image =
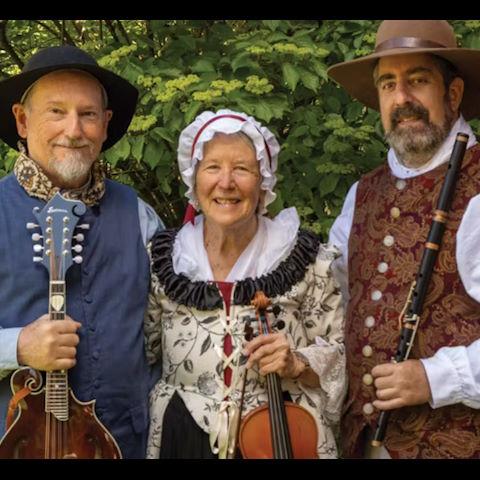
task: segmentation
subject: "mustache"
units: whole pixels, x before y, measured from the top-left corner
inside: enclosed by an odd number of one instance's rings
[[[402,118],[415,117],[423,121],[429,125],[429,114],[428,110],[421,106],[411,103],[407,103],[405,106],[399,107],[392,112],[390,117],[392,126],[394,128],[399,124]]]
[[[70,148],[78,148],[89,147],[91,146],[91,142],[85,140],[67,139],[62,139],[64,140],[56,141],[54,145],[59,146]]]

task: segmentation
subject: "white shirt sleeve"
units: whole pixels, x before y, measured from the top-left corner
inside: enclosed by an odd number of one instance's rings
[[[151,206],[138,197],[138,205],[140,225],[141,233],[145,247],[149,242],[157,230],[161,230],[165,229],[164,224]]]
[[[9,374],[13,370],[18,368],[19,366],[17,359],[17,343],[21,328],[10,328],[4,329],[0,328],[0,380]]]
[[[358,185],[357,181],[350,189],[346,197],[341,213],[336,219],[329,233],[329,243],[337,247],[341,255],[333,262],[332,267],[333,273],[340,285],[345,305],[349,299],[348,292],[348,246],[350,233],[352,225],[355,208],[356,193]]]
[[[426,371],[432,394],[431,408],[436,408],[457,403],[461,403],[472,408],[480,408],[480,338],[467,346],[445,347],[439,349],[432,358],[421,359]],[[480,239],[480,194],[471,199],[463,216],[457,235],[457,245],[456,254],[457,266],[461,280],[469,296],[480,303],[480,257],[479,253]]]
[[[433,408],[437,408],[458,403],[462,403],[468,407],[480,409],[480,339],[467,346],[445,347],[439,349],[433,357],[421,360],[425,368],[432,393],[432,401],[430,404]]]

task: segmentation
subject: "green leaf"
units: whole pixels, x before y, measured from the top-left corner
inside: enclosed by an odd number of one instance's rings
[[[282,65],[282,67],[283,79],[289,87],[291,91],[294,91],[298,82],[300,78],[300,75],[298,71],[294,66],[289,63],[286,63]]]
[[[198,111],[201,107],[203,103],[196,101],[192,101],[185,112],[185,124],[189,124],[192,122]]]
[[[168,177],[164,177],[160,184],[161,190],[166,194],[168,195],[172,192]]]
[[[327,67],[323,62],[316,60],[312,60],[311,62],[314,72],[324,80],[327,81],[328,79],[327,71]]]
[[[129,141],[127,136],[123,136],[119,142],[114,147],[118,154],[120,160],[125,160],[129,157],[131,149]]]
[[[132,156],[138,161],[140,162],[142,160],[144,144],[145,142],[145,136],[143,135],[132,138],[131,145],[132,143],[131,150]]]
[[[216,70],[213,64],[209,61],[204,59],[201,59],[194,63],[194,64],[191,68],[192,72],[198,73],[209,72],[215,72]]]
[[[271,30],[273,31],[277,29],[277,28],[281,23],[281,21],[279,20],[265,20],[261,22]]]
[[[260,119],[269,122],[273,116],[273,112],[272,111],[266,102],[262,100],[259,100],[255,108],[256,116]]]
[[[337,174],[326,174],[320,180],[318,185],[319,191],[321,196],[323,197],[334,191],[338,183],[340,176]]]
[[[157,127],[153,129],[152,129],[150,133],[150,135],[157,138],[158,139],[162,139],[167,141],[168,142],[173,144],[176,143],[176,138],[172,135],[171,130],[164,127]]]
[[[250,56],[248,52],[241,52],[240,54],[235,57],[231,63],[231,67],[233,71],[234,72],[235,72],[239,69],[244,67],[248,67],[254,69],[258,68],[258,64],[250,59]]]
[[[163,147],[159,144],[153,140],[150,140],[145,147],[144,156],[143,160],[149,165],[152,170],[158,165],[163,152]]]
[[[341,111],[341,104],[339,100],[334,96],[330,96],[326,98],[325,102],[327,106],[328,106],[330,111],[337,113]]]
[[[305,87],[316,92],[318,91],[319,83],[319,81],[318,76],[307,70],[303,68],[299,68],[300,76],[300,78],[302,82]]]

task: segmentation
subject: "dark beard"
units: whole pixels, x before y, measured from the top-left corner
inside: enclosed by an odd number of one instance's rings
[[[398,108],[391,113],[391,122],[392,128],[385,136],[387,142],[395,151],[399,160],[406,165],[418,167],[428,162],[439,148],[448,135],[453,124],[454,114],[447,102],[445,102],[445,119],[443,125],[439,126],[429,121],[429,111],[419,105],[409,102],[404,106]],[[401,119],[407,117],[413,117],[423,122],[423,126],[402,127],[398,127]]]

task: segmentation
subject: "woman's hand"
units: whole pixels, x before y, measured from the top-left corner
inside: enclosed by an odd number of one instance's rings
[[[258,336],[246,344],[242,353],[249,358],[245,367],[251,368],[255,362],[258,364],[260,374],[264,376],[269,373],[276,373],[283,378],[297,378],[302,374],[307,366],[295,356],[292,351],[284,333],[274,333],[272,334],[263,334]]]

